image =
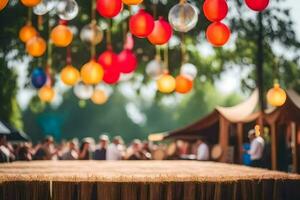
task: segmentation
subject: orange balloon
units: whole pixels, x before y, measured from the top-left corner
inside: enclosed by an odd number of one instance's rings
[[[20,29],[19,33],[19,37],[22,42],[26,42],[32,38],[37,35],[37,33],[36,29],[32,26],[30,22],[28,23]]]
[[[122,0],[123,3],[127,5],[137,5],[143,2],[143,0]]]
[[[39,88],[38,95],[39,97],[42,101],[47,102],[51,102],[53,99],[55,95],[55,93],[54,89],[50,86],[43,86],[40,90]]]
[[[174,91],[176,86],[176,82],[174,77],[168,74],[165,74],[161,76],[157,81],[157,86],[159,91],[163,93],[170,93]]]
[[[38,57],[44,54],[46,50],[46,43],[44,39],[38,36],[35,36],[26,42],[26,50],[31,56]]]
[[[102,81],[104,73],[104,71],[101,65],[96,62],[97,61],[92,60],[82,66],[81,71],[81,75],[82,81],[86,84],[96,84]]]
[[[108,97],[105,92],[105,91],[98,89],[96,89],[93,94],[91,98],[92,102],[96,104],[104,104],[106,101],[107,103]]]
[[[226,44],[230,37],[230,29],[224,24],[220,22],[215,22],[211,24],[210,24],[207,29],[206,32],[206,36],[208,41],[213,45],[217,47],[218,47],[222,46]]]
[[[273,88],[268,91],[267,94],[267,100],[270,105],[275,106],[281,106],[285,103],[287,96],[286,97],[286,92],[282,89],[281,89],[279,84],[277,83],[275,83]]]
[[[193,81],[186,77],[184,76],[180,75],[176,77],[176,92],[184,94],[190,92],[193,87]]]
[[[5,8],[8,2],[8,0],[0,0],[0,11]]]
[[[72,32],[66,25],[61,25],[61,24],[57,26],[51,31],[51,36],[50,34],[51,39],[56,46],[61,47],[65,47],[69,45],[72,41],[73,37],[73,33]]]
[[[64,67],[61,72],[61,76],[60,76],[62,81],[67,85],[73,86],[74,85],[77,83],[80,77],[80,73],[79,72],[75,67],[71,65],[68,65]]]
[[[22,4],[28,7],[31,7],[35,6],[41,2],[41,0],[21,0]]]

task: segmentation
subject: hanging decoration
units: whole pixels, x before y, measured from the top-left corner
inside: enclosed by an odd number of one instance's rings
[[[254,11],[256,11],[260,12],[266,9],[269,3],[269,0],[245,0],[245,2],[248,7]]]
[[[118,56],[118,64],[122,73],[130,73],[134,71],[136,69],[137,65],[137,59],[135,55],[132,51],[133,50],[125,49],[119,53]]]
[[[118,15],[121,11],[123,6],[122,4],[122,0],[97,0],[97,10],[99,14],[100,15],[106,18],[112,18]]]
[[[151,77],[151,78],[156,79],[163,74],[163,63],[161,62],[161,58],[157,56],[156,55],[155,59],[151,60],[146,66],[146,74]]]
[[[159,79],[157,81],[157,87],[160,92],[165,93],[171,93],[175,90],[176,84],[175,78],[171,75],[167,73],[166,73],[159,77]]]
[[[206,34],[207,39],[213,46],[218,47],[225,45],[229,39],[231,34],[230,29],[224,24],[220,22],[215,22],[211,24],[207,27]]]
[[[175,87],[176,92],[184,94],[190,92],[192,90],[193,86],[193,81],[187,77],[183,75],[180,75],[176,77],[176,89]]]
[[[41,100],[42,101],[46,102],[50,102],[54,99],[55,95],[55,91],[54,90],[51,86],[47,85],[43,86],[40,90],[39,88],[38,95]]]
[[[118,55],[113,52],[110,46],[108,49],[109,50],[104,51],[98,58],[98,63],[102,66],[104,70],[112,68],[117,66],[118,64]]]
[[[58,46],[59,47],[65,47],[69,45],[72,41],[73,37],[73,34],[71,30],[67,26],[63,24],[65,22],[61,21],[60,24],[53,28],[50,35],[52,41],[54,45]]]
[[[61,73],[61,77],[60,75],[62,82],[63,80],[63,83],[67,85],[72,86],[76,84],[80,77],[80,73],[79,72],[74,66],[70,65],[66,65],[62,70]]]
[[[28,21],[26,25],[21,28],[19,32],[19,37],[21,41],[26,43],[26,42],[34,37],[38,35],[37,31],[32,25],[30,21]]]
[[[146,37],[153,31],[154,27],[154,19],[151,14],[147,13],[145,10],[141,9],[140,9],[137,14],[134,15],[130,17],[129,22],[129,28],[131,33],[135,36],[140,38],[144,38]]]
[[[0,11],[4,9],[8,3],[8,0],[1,0],[0,3]]]
[[[172,36],[173,32],[171,25],[161,17],[159,19],[154,22],[154,28],[153,30],[147,38],[152,44],[157,45],[162,45],[168,42]]]
[[[226,16],[228,11],[228,6],[226,0],[205,0],[203,5],[203,9],[205,17],[210,21],[212,22],[219,21],[223,20]]]
[[[54,9],[54,8],[58,2],[55,0],[41,0],[41,2],[35,6],[34,5],[33,10],[34,14],[39,15],[43,15]]]
[[[46,43],[44,39],[38,36],[35,36],[26,42],[26,49],[27,53],[34,57],[38,57],[43,55],[45,53],[46,49]]]
[[[92,102],[96,104],[101,105],[107,102],[108,98],[108,96],[104,90],[102,89],[95,89],[91,98]]]
[[[75,18],[78,15],[79,9],[77,2],[74,0],[59,0],[59,1],[56,6],[56,12],[57,14],[61,20],[71,20]]]
[[[93,91],[93,86],[84,84],[83,82],[80,82],[78,83],[74,86],[73,91],[76,97],[80,98],[78,99],[86,100],[92,97],[93,93],[94,89]]]
[[[142,0],[122,0],[123,3],[130,6],[133,5],[138,5],[142,3],[144,1]]]
[[[38,68],[34,68],[31,74],[31,82],[34,87],[38,89],[42,87],[46,82],[47,78],[45,71],[40,67],[36,67]]]
[[[182,75],[192,80],[194,80],[195,79],[197,75],[197,71],[198,71],[195,65],[194,65],[190,63],[185,63],[181,66],[180,71],[180,75]]]
[[[82,81],[86,84],[96,84],[102,81],[104,73],[102,66],[96,62],[96,61],[92,59],[87,63],[82,66],[81,71],[81,75]]]
[[[41,1],[42,0],[21,0],[21,1],[24,6],[31,7],[38,5]]]
[[[186,0],[180,0],[180,3],[172,7],[170,11],[169,10],[168,18],[170,23],[174,30],[181,32],[187,32],[194,28],[196,26],[198,19],[198,12],[196,8],[192,5],[186,2]]]
[[[275,107],[282,106],[285,102],[287,97],[286,93],[280,86],[276,81],[274,84],[274,87],[270,89],[267,93],[267,100],[269,104]]]
[[[120,77],[120,72],[118,68],[117,67],[113,67],[111,68],[105,69],[103,79],[104,82],[108,84],[115,84],[119,81]]]
[[[80,39],[84,42],[90,45],[96,45],[100,43],[102,41],[103,37],[103,33],[100,27],[96,25],[96,20],[91,20],[93,21],[89,24],[84,26],[81,31],[80,34]]]

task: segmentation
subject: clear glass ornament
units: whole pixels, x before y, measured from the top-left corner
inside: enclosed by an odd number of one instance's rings
[[[98,44],[102,41],[103,37],[103,33],[100,27],[98,26],[97,26],[96,22],[92,22],[89,24],[85,25],[82,29],[80,33],[80,37],[82,41],[92,45],[94,45]]]
[[[198,70],[197,70],[196,66],[190,63],[187,63],[183,64],[180,70],[180,74],[189,78],[192,80],[194,80],[196,78]]]
[[[164,70],[163,69],[163,64],[160,59],[156,58],[152,60],[146,65],[146,74],[151,77],[151,78],[156,79],[163,74]]]
[[[77,15],[79,11],[79,8],[77,2],[74,0],[60,0],[57,4],[56,10],[58,15],[60,19],[65,20],[70,20],[74,19]]]
[[[192,5],[188,3],[181,3],[172,7],[170,11],[169,12],[168,18],[171,25],[174,30],[181,32],[187,32],[194,28],[196,26],[198,19],[198,12],[196,8]]]
[[[39,4],[33,7],[33,13],[37,15],[43,15],[50,11],[55,7],[58,2],[57,0],[42,0]]]
[[[73,90],[75,95],[80,99],[85,100],[89,99],[93,95],[94,89],[93,91],[93,86],[84,84],[85,83],[80,82],[79,83],[75,85]]]

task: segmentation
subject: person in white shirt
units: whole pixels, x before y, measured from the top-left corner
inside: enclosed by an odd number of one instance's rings
[[[251,166],[256,167],[263,167],[263,163],[262,160],[264,149],[264,144],[265,146],[264,140],[261,136],[257,135],[254,129],[253,129],[248,132],[248,137],[250,141],[250,149],[248,152],[248,153],[250,156],[251,162]]]
[[[115,136],[117,137],[114,137],[112,143],[108,145],[106,153],[106,160],[121,160],[123,156],[124,152],[123,154],[123,149],[121,144],[120,144],[122,140],[123,139],[119,136]]]
[[[209,160],[209,148],[207,144],[202,140],[204,139],[198,139],[196,145],[197,143],[198,148],[197,146],[197,153],[196,157],[198,161],[199,160],[205,161]]]

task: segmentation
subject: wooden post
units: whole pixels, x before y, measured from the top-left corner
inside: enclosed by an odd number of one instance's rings
[[[271,156],[272,166],[272,170],[277,170],[277,135],[276,124],[274,121],[271,125]]]
[[[243,123],[239,122],[241,123],[237,123],[237,151],[238,159],[238,163],[242,164],[243,148]]]
[[[297,135],[296,124],[295,122],[291,122],[290,124],[291,130],[291,140],[292,156],[292,172],[297,173],[298,171],[298,152]]]
[[[219,161],[222,162],[227,162],[228,160],[228,153],[229,135],[229,122],[222,116],[220,116],[219,125],[219,144],[221,147],[223,152],[221,157]]]

